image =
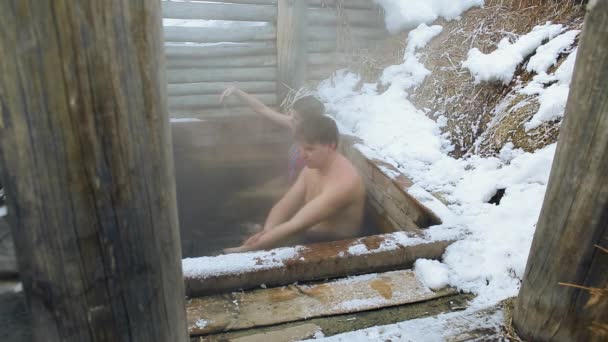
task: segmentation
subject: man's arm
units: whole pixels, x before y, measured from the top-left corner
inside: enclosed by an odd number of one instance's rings
[[[259,238],[247,245],[245,251],[272,248],[285,239],[295,234],[311,227],[329,218],[349,203],[350,199],[350,193],[349,189],[341,185],[339,185],[328,189],[317,197],[302,207],[292,218],[261,234]]]
[[[224,91],[220,97],[220,103],[224,103],[223,102],[225,98],[231,95],[235,95],[248,106],[256,112],[261,115],[265,117],[278,124],[287,128],[293,128],[292,120],[286,115],[273,110],[264,104],[259,100],[253,96],[235,87],[229,87]]]
[[[285,195],[274,205],[266,219],[263,230],[269,230],[286,221],[294,215],[304,202],[306,189],[304,180],[305,172],[301,172],[295,183],[291,186]]]

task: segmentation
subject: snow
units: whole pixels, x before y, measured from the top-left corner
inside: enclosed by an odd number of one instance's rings
[[[228,274],[241,273],[246,271],[279,268],[285,266],[285,261],[295,258],[301,252],[306,248],[301,246],[293,247],[279,248],[268,251],[260,251],[254,252],[229,254],[210,257],[187,258],[182,260],[182,264],[184,277],[190,278],[205,279],[210,277]]]
[[[476,83],[483,81],[500,81],[504,84],[510,83],[516,70],[517,66],[521,64],[526,57],[532,53],[546,40],[553,38],[562,32],[563,26],[559,24],[548,24],[535,26],[531,32],[521,37],[516,42],[511,43],[508,38],[504,38],[500,41],[496,50],[488,54],[482,53],[479,49],[475,48],[468,51],[467,58],[462,64],[463,67],[468,69],[474,78]],[[541,60],[537,63],[541,64]]]
[[[170,123],[181,123],[198,122],[202,122],[207,120],[203,120],[196,118],[170,118]]]
[[[461,159],[449,157],[451,145],[441,132],[440,125],[411,103],[407,91],[421,83],[428,72],[418,61],[416,52],[428,39],[412,39],[405,50],[404,66],[399,67],[407,72],[383,72],[382,81],[390,86],[380,93],[374,83],[359,85],[360,76],[342,69],[331,79],[321,82],[317,90],[328,111],[346,132],[362,139],[364,146],[357,145],[363,154],[385,161],[414,181],[415,185],[406,191],[434,211],[442,219],[443,224],[428,228],[422,241],[459,239],[446,250],[441,267],[434,263],[420,263],[418,275],[432,286],[448,285],[478,294],[471,304],[471,310],[485,308],[517,294],[546,188],[556,144],[532,153],[521,151],[508,144],[501,150],[498,157],[484,158],[474,155]],[[532,53],[544,39],[559,34],[561,25],[546,25],[534,30],[532,36],[526,35],[513,44],[521,56]],[[409,37],[430,37],[431,27],[424,25],[417,28]],[[500,189],[506,189],[500,205],[486,203]],[[439,192],[447,202],[447,206],[440,202],[429,193]],[[566,78],[569,73],[559,71]]]
[[[419,259],[415,262],[414,269],[415,273],[418,280],[423,284],[429,288],[434,290],[438,290],[444,287],[448,284],[448,274],[449,270],[447,266],[436,260],[423,259]]]
[[[556,64],[559,55],[569,50],[574,43],[575,39],[580,32],[580,30],[570,30],[554,38],[547,43],[538,47],[535,54],[530,59],[525,69],[530,72],[534,72],[538,74],[545,73],[552,66]]]
[[[0,209],[0,217],[3,217],[7,215],[7,210],[6,206],[1,206]]]
[[[413,0],[373,0],[384,8],[385,16],[386,29],[393,34],[406,29],[411,29],[422,23],[430,23],[441,17],[447,20],[458,19],[461,14],[470,8],[483,5],[484,0],[429,0],[425,1]]]
[[[200,329],[202,329],[208,326],[209,322],[208,321],[203,319],[200,319],[195,322],[195,326]]]
[[[576,47],[554,73],[549,75],[543,72],[533,78],[531,83],[519,92],[529,95],[538,95],[538,99],[540,106],[538,110],[529,122],[524,124],[525,130],[530,130],[538,127],[544,122],[554,120],[563,116],[566,106],[569,93],[569,89],[577,53]],[[545,84],[554,83],[546,88]]]

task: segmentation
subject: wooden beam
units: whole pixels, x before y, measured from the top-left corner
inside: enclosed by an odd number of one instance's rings
[[[308,281],[342,276],[409,268],[419,258],[438,259],[443,254],[450,241],[428,242],[421,241],[417,244],[407,246],[399,241],[408,237],[403,231],[391,234],[377,235],[351,240],[336,241],[309,245],[301,249],[295,249],[292,257],[282,261],[277,259],[272,250],[259,254],[251,254],[257,266],[250,269],[232,270],[228,268],[224,271],[207,273],[206,269],[210,270],[212,265],[232,260],[233,256],[229,255],[188,259],[184,260],[184,274],[187,294],[192,297],[241,289],[254,288],[264,284],[268,286],[278,286],[300,281]],[[355,250],[359,253],[349,253]]]
[[[608,247],[608,96],[608,60],[605,55],[608,48],[608,1],[591,1],[588,6],[567,104],[543,206],[534,236],[520,292],[515,306],[514,324],[520,336],[527,340],[544,341],[598,341],[606,339],[590,330],[593,325],[608,327],[608,301],[576,286],[605,290],[608,283],[608,253],[602,252],[597,246]],[[571,284],[564,286],[559,282]]]
[[[368,27],[372,26],[379,27],[384,27],[384,19],[383,15],[380,11],[372,10],[346,9],[342,9],[343,17],[339,18],[337,11],[323,8],[316,9],[315,7],[308,10],[308,25],[314,26],[315,25],[326,25],[330,26],[345,21],[351,26],[363,26]]]
[[[219,82],[253,81],[273,81],[277,79],[276,72],[277,69],[273,67],[265,67],[261,68],[243,68],[189,69],[169,69],[167,72],[167,76],[168,82],[172,84],[181,83]]]
[[[198,110],[186,109],[169,109],[169,117],[178,119],[180,118],[207,119],[220,118],[224,119],[227,118],[233,118],[250,117],[258,115],[248,107],[226,107],[224,108],[207,108]]]
[[[337,0],[308,0],[309,6],[311,7],[334,8],[338,5],[343,8],[362,9],[379,9],[378,5],[372,0],[349,0],[345,1]]]
[[[313,68],[316,66],[326,66],[343,65],[347,64],[352,60],[349,60],[353,57],[347,54],[339,53],[309,53],[307,57],[309,68]]]
[[[376,27],[351,27],[348,32],[348,36],[355,40],[359,40],[363,39],[374,40],[382,39],[388,37],[388,32],[384,28]],[[309,28],[308,40],[331,40],[336,41],[338,37],[337,34],[337,30],[336,26],[313,26]]]
[[[177,2],[162,2],[162,10],[163,18],[180,19],[217,20],[244,21],[264,21],[273,22],[276,20],[277,10],[276,6],[267,6],[240,4],[216,3]]]
[[[431,300],[454,293],[454,290],[432,291],[422,284],[411,270],[404,270],[350,278],[312,285],[291,285],[284,287],[265,289],[192,299],[187,303],[188,329],[191,336],[211,334],[250,328],[267,326],[290,322],[295,322],[313,318],[352,313]]]
[[[220,108],[226,106],[241,106],[244,104],[235,97],[227,98],[224,104],[219,104],[219,95],[185,95],[183,96],[172,96],[168,98],[168,106],[170,109],[189,110],[199,110],[205,108]],[[276,94],[256,94],[255,97],[267,105],[276,105],[277,103]]]
[[[323,66],[319,66],[309,67],[308,76],[310,79],[315,80],[322,80],[327,78],[331,76],[338,68],[338,66],[332,65],[321,65]]]
[[[276,67],[277,63],[276,53],[271,55],[238,56],[233,56],[229,58],[216,57],[204,58],[178,58],[172,57],[167,59],[167,67],[170,69],[202,68],[231,67],[269,67],[271,66]]]
[[[276,31],[273,25],[266,25],[264,26],[232,27],[231,28],[215,27],[199,27],[167,26],[164,27],[164,37],[166,42],[186,42],[205,43],[228,42],[245,42],[271,40],[276,40]]]
[[[322,53],[335,52],[337,48],[337,44],[335,41],[323,40],[321,41],[309,41],[307,44],[307,52],[312,53]]]
[[[308,14],[306,1],[278,0],[278,11],[279,15],[277,25],[277,49],[278,73],[277,77],[279,101],[282,101],[288,93],[290,89],[299,89],[306,78],[306,64],[307,34],[307,14]]]
[[[168,96],[191,95],[214,94],[219,95],[228,87],[235,85],[235,82],[205,82],[201,83],[170,84],[168,84]],[[265,81],[263,82],[257,82],[253,81],[251,82],[241,82],[237,83],[239,89],[253,94],[262,93],[276,93],[276,82]]]
[[[2,113],[0,121],[0,174],[8,199],[8,217],[17,250],[20,276],[29,308],[34,341],[186,341],[187,336],[179,238],[170,133],[166,108],[165,71],[162,42],[160,1],[68,1],[40,0],[22,2],[0,1],[0,18],[3,28],[0,32],[0,92],[2,96]]]
[[[233,56],[244,56],[267,55],[276,53],[276,44],[273,42],[256,42],[252,43],[219,43],[211,45],[172,44],[165,44],[165,50],[167,58],[197,58],[220,57],[229,58]]]

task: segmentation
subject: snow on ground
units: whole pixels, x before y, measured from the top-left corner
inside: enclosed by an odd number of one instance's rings
[[[420,282],[429,288],[435,290],[441,289],[447,285],[449,278],[449,271],[448,266],[436,260],[423,259],[419,259],[415,262],[414,269],[416,276],[420,281]]]
[[[443,267],[447,274],[443,279],[428,279],[447,283],[460,289],[478,294],[469,310],[478,310],[494,305],[502,300],[517,294],[544,195],[555,150],[555,144],[533,153],[513,149],[512,144],[507,144],[497,157],[483,158],[474,155],[464,159],[455,159],[447,155],[451,148],[449,142],[441,134],[439,124],[409,102],[406,90],[419,84],[429,72],[417,61],[415,50],[423,45],[413,39],[417,47],[407,46],[404,64],[415,65],[390,66],[387,70],[398,68],[409,72],[384,73],[382,81],[390,86],[383,92],[379,92],[373,83],[358,87],[360,76],[341,69],[332,79],[321,82],[318,91],[319,96],[326,104],[327,109],[348,132],[362,138],[367,150],[364,154],[372,153],[393,165],[415,182],[416,186],[407,191],[426,203],[429,192],[439,192],[448,202],[447,210],[437,212],[444,224],[428,228],[426,237],[433,240],[457,237],[460,239],[446,250],[442,266],[432,263],[419,262],[416,269],[422,280],[428,274],[436,274],[435,269]],[[500,205],[486,203],[500,189],[506,189]],[[411,33],[409,37],[428,36],[429,27],[421,26]],[[562,27],[545,25],[546,30],[558,34]],[[561,78],[569,74],[563,71]]]
[[[410,341],[414,342],[429,341],[444,341],[448,339],[459,340],[478,340],[474,337],[482,337],[484,341],[498,340],[500,333],[500,327],[504,319],[502,310],[491,310],[454,312],[425,318],[410,320],[395,324],[374,327],[319,339],[324,341],[335,342],[400,341]],[[470,335],[473,332],[478,332],[479,336]]]
[[[440,17],[442,17],[448,20],[458,19],[461,14],[470,8],[477,6],[483,6],[484,0],[429,0],[425,1],[413,0],[373,0],[377,3],[382,6],[385,12],[385,23],[388,30],[393,33],[416,27],[422,23],[429,23],[433,22]]]
[[[517,66],[529,55],[533,52],[546,40],[553,38],[562,32],[564,26],[557,24],[553,25],[549,23],[543,25],[537,26],[529,33],[521,37],[516,42],[511,43],[508,38],[504,38],[500,41],[496,50],[488,54],[482,53],[479,49],[475,48],[469,50],[467,60],[462,63],[462,66],[468,69],[476,82],[487,81],[500,81],[504,84],[508,84],[512,79]]]
[[[6,206],[1,206],[0,209],[0,217],[2,217],[6,216],[7,212]]]
[[[521,90],[521,93],[529,95],[538,95],[538,99],[540,106],[536,114],[524,126],[526,130],[537,128],[544,122],[553,120],[563,116],[565,109],[569,92],[569,87],[571,80],[577,53],[576,48],[570,52],[567,58],[553,74],[547,75],[544,71],[535,76],[530,84]]]

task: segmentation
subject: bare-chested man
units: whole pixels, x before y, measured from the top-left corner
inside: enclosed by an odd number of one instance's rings
[[[311,242],[352,238],[360,235],[365,203],[365,186],[355,167],[336,150],[338,142],[338,132],[335,122],[327,116],[318,116],[303,121],[296,126],[295,138],[306,165],[296,181],[284,196],[271,210],[261,231],[248,239],[239,247],[226,249],[225,253],[243,252]]]

